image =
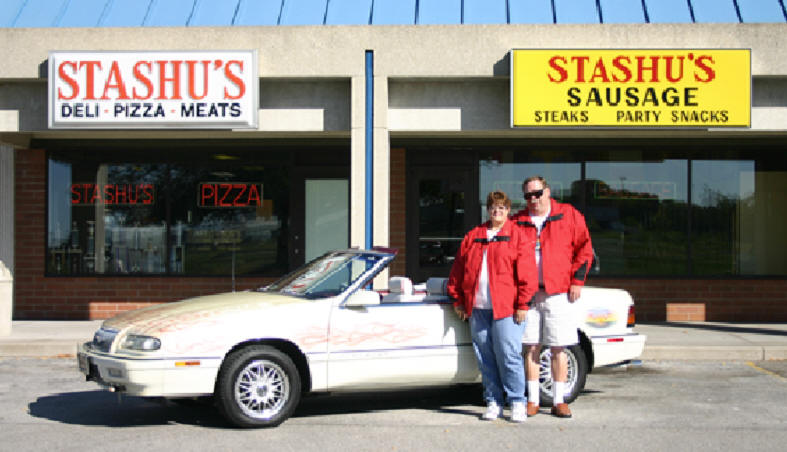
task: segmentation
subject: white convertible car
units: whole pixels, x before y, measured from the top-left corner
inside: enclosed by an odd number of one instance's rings
[[[90,342],[79,345],[77,358],[80,370],[91,380],[116,392],[145,397],[185,398],[211,396],[226,419],[239,427],[276,426],[291,416],[304,393],[456,384],[481,381],[466,322],[459,321],[445,292],[446,278],[434,278],[415,286],[405,277],[391,277],[388,291],[369,290],[372,279],[390,263],[397,252],[387,249],[362,250],[348,249],[328,253],[272,284],[259,290],[212,295],[131,311],[105,321]],[[569,379],[566,397],[571,402],[583,389],[587,373],[595,367],[624,362],[638,357],[643,351],[645,336],[633,333],[634,305],[627,291],[586,287],[576,304],[581,343],[569,349]],[[542,352],[541,403],[551,405],[551,381],[548,351]]]

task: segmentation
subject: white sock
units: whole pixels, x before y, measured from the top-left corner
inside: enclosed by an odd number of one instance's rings
[[[527,379],[528,401],[535,404],[535,405],[539,405],[540,401],[539,402],[540,394],[540,385],[538,380],[532,381]]]
[[[553,381],[553,406],[558,405],[556,404],[564,403],[564,394],[565,382]]]

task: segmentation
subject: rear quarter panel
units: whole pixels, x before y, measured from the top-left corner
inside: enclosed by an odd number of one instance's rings
[[[591,287],[582,288],[581,297],[575,302],[578,327],[589,337],[619,335],[630,333],[632,329],[627,327],[629,306],[634,303],[628,292],[618,289]]]

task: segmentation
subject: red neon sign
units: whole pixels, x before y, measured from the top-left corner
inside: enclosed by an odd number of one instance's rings
[[[199,184],[198,197],[198,203],[199,207],[214,208],[251,207],[260,207],[262,204],[262,184],[257,183],[239,182],[204,182]]]
[[[70,188],[72,205],[94,205],[98,204],[109,205],[153,205],[155,202],[155,185],[146,183],[138,184],[112,184],[74,183]]]

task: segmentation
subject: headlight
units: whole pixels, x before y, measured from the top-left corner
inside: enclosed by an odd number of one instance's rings
[[[94,335],[93,340],[90,347],[100,352],[109,353],[111,346],[117,335],[119,331],[117,329],[101,327]]]
[[[129,334],[124,340],[121,346],[123,349],[147,351],[153,351],[159,349],[161,345],[160,339],[154,337],[139,335]]]

